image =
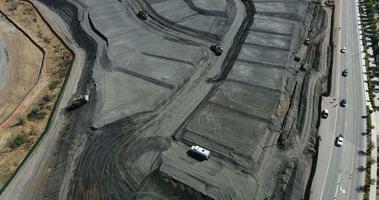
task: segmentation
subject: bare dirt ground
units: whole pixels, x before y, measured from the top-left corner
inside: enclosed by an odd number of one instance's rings
[[[13,22],[14,27],[16,23],[24,33],[24,40],[28,35],[35,45],[40,47],[39,51],[35,51],[35,55],[35,59],[41,58],[41,52],[44,51],[45,55],[42,65],[40,62],[41,73],[37,76],[38,81],[34,76],[34,84],[30,84],[31,88],[27,95],[17,104],[15,109],[1,122],[0,127],[2,145],[0,147],[0,185],[2,185],[21,161],[32,146],[43,132],[64,80],[68,67],[71,62],[72,58],[71,54],[54,34],[50,30],[31,5],[24,1],[0,1],[0,10],[8,17],[8,23]],[[28,53],[29,58],[34,56],[31,52],[34,49],[25,49]],[[8,54],[19,53],[11,49],[9,49]],[[22,81],[28,77],[24,77],[16,81]],[[21,62],[28,62],[28,60],[22,60]],[[16,55],[8,55],[11,57],[18,56]],[[8,91],[7,87],[4,91]]]
[[[4,64],[5,70],[5,77],[3,81],[3,90],[0,90],[0,100],[0,123],[1,123],[8,118],[29,92],[38,79],[43,57],[43,53],[19,31],[12,25],[3,18],[0,18],[0,30],[1,38],[4,44],[5,55],[6,55]],[[3,146],[3,142],[0,141],[0,146]],[[3,140],[6,138],[2,137],[0,139]]]

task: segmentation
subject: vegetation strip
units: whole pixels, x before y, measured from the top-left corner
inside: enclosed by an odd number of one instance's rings
[[[359,12],[361,20],[362,39],[363,47],[365,55],[364,59],[364,63],[366,70],[367,82],[369,98],[371,104],[372,110],[370,110],[369,106],[366,107],[367,111],[367,123],[366,136],[367,148],[365,153],[367,156],[366,163],[366,167],[361,169],[365,171],[365,185],[361,188],[364,192],[363,200],[368,200],[369,198],[370,185],[374,183],[376,180],[371,178],[371,165],[376,161],[371,155],[371,151],[375,148],[372,139],[372,130],[375,128],[372,122],[371,114],[377,110],[375,102],[374,85],[372,80],[375,76],[378,77],[379,65],[378,59],[379,57],[379,51],[378,45],[379,39],[378,30],[376,24],[376,20],[374,16],[376,11],[375,10],[376,4],[371,0],[366,0],[359,3]],[[366,37],[370,37],[376,62],[375,63],[376,66],[374,70],[370,69],[370,64]],[[362,16],[366,12],[368,16]],[[366,29],[365,25],[369,26]],[[364,12],[364,8],[366,9]],[[364,4],[365,6],[361,5]]]

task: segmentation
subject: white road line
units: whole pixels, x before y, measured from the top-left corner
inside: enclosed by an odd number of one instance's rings
[[[340,187],[340,192],[343,194],[347,193],[345,192],[347,191],[343,189],[341,185]]]
[[[335,192],[334,199],[337,199],[339,185],[341,174],[341,172],[339,172],[337,183],[336,189]]]
[[[334,136],[335,136],[337,124],[339,108],[338,104],[339,94],[339,86],[340,76],[337,75],[336,78],[337,79],[335,82],[336,86],[335,89],[336,94],[335,96],[337,103],[334,121],[334,125],[333,132]],[[326,181],[327,181],[331,158],[332,156],[333,145],[334,144],[330,145],[329,157],[327,167],[326,174],[323,182],[320,196],[320,200],[322,200],[323,195]],[[341,29],[340,31],[336,31],[337,35],[336,36],[339,41],[337,42],[335,52],[337,53],[334,55],[338,55],[339,57],[340,58],[340,54],[339,52],[341,41]],[[342,21],[342,16],[339,17],[339,23],[338,23],[341,27]],[[339,2],[340,8],[340,13],[342,13],[342,11],[341,6],[342,8],[341,2]],[[337,65],[334,65],[338,67],[337,68],[336,70],[338,75],[339,70],[339,66]],[[340,63],[340,59],[339,60],[338,58],[338,64]],[[334,27],[330,27],[330,28],[334,30]],[[333,40],[333,38],[329,38],[332,40]]]
[[[333,145],[330,145],[330,150],[327,168],[326,173],[326,175],[323,183],[321,192],[320,196],[320,200],[322,200],[324,190],[326,181],[327,180],[328,172],[330,167],[330,163],[332,155]],[[336,131],[338,111],[338,105],[336,110],[335,114],[336,113],[334,126],[333,131],[333,133],[334,135]],[[339,91],[338,89],[337,91]]]

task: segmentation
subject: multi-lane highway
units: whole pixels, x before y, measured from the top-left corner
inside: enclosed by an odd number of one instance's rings
[[[321,121],[319,132],[321,137],[320,148],[316,173],[312,187],[311,199],[320,199],[324,200],[335,199],[362,199],[362,194],[358,189],[363,183],[364,172],[359,172],[357,168],[364,164],[364,158],[358,154],[358,150],[364,150],[365,138],[361,133],[364,132],[365,122],[362,117],[365,113],[365,105],[360,50],[358,35],[357,10],[355,1],[340,0],[336,1],[335,14],[335,38],[334,36],[335,49],[332,89],[330,97],[324,99],[322,106],[330,111],[329,117]],[[344,138],[344,143],[342,147],[335,147],[335,139],[340,133]],[[347,99],[347,107],[341,107],[339,102],[343,99]],[[348,76],[344,78],[341,74],[344,69],[348,69]],[[340,49],[344,47],[347,49],[346,53],[341,53]]]

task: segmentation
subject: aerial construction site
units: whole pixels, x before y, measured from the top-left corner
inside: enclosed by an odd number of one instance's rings
[[[5,0],[0,2],[0,79],[6,80],[0,82],[0,173],[1,199],[168,199],[209,199],[222,200],[305,199],[311,178],[314,157],[317,151],[317,128],[321,95],[329,91],[328,82],[331,48],[330,44],[331,8],[316,1],[299,0],[56,0]],[[203,158],[194,157],[191,152]]]

